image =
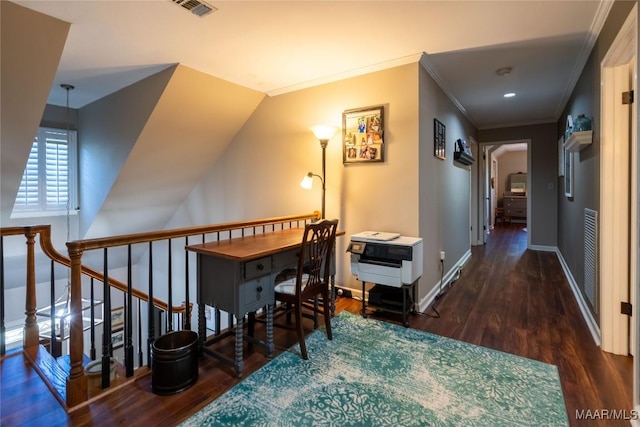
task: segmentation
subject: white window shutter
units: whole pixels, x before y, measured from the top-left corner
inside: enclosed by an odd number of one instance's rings
[[[75,152],[75,131],[68,132],[65,130],[49,128],[40,128],[33,144],[24,172],[14,206],[14,212],[47,211],[60,211],[69,208],[75,208],[75,163],[76,159]]]

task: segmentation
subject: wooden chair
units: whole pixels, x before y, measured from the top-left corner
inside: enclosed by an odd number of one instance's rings
[[[331,313],[329,304],[306,304],[310,300],[316,300],[319,295],[323,301],[330,301],[329,288],[330,267],[338,221],[339,220],[323,220],[306,225],[304,233],[295,277],[288,279],[276,284],[274,291],[275,295],[275,300],[284,303],[284,307],[294,313],[295,323],[291,325],[290,321],[283,322],[274,322],[274,326],[296,331],[302,358],[307,360],[308,358],[302,321],[303,315],[302,311],[304,307],[314,309],[314,314],[319,313],[324,315],[326,331],[328,339],[332,340],[331,323]]]

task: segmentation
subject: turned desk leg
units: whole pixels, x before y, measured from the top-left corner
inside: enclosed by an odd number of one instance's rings
[[[243,322],[244,316],[237,316],[236,319],[235,344],[235,367],[236,373],[238,377],[242,377],[243,373],[244,364],[243,359]]]
[[[274,306],[269,303],[266,307],[266,333],[267,355],[268,358],[272,358],[274,353],[273,318],[273,314]]]

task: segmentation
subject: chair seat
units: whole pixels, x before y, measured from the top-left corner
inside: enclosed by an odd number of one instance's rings
[[[291,295],[295,295],[296,287],[296,277],[294,277],[283,281],[277,284],[274,288],[275,293],[286,294]],[[304,290],[309,279],[309,274],[303,274],[302,277],[303,283],[302,290]]]

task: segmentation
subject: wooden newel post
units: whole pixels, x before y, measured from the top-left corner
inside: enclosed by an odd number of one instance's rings
[[[37,322],[36,313],[37,299],[36,301],[35,256],[35,241],[36,231],[30,227],[26,227],[25,231],[27,250],[26,292],[25,313],[26,317],[23,335],[23,345],[24,349],[32,354],[37,351],[39,344],[39,328]]]
[[[72,247],[67,243],[71,265],[70,308],[71,317],[70,322],[70,335],[69,344],[70,348],[69,352],[71,369],[66,386],[66,395],[67,405],[72,407],[87,400],[87,381],[82,364],[83,360],[83,331],[82,308],[81,269],[81,265],[82,251]]]

